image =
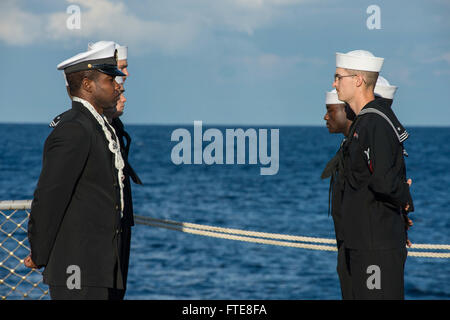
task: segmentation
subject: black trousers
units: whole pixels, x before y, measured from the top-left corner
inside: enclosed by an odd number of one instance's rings
[[[50,292],[50,296],[52,300],[122,300],[125,290],[121,289],[106,288],[100,287],[82,287],[79,289],[74,289],[70,290],[65,286],[51,286],[50,284],[49,288]]]
[[[353,294],[351,282],[351,276],[349,272],[348,263],[349,263],[348,259],[348,255],[346,255],[345,246],[344,248],[343,242],[338,240],[338,244],[337,267],[337,271],[339,278],[341,290],[342,300],[348,300],[353,298]]]
[[[404,300],[404,268],[407,256],[407,252],[406,248],[400,248],[385,250],[365,250],[347,249],[344,244],[341,254],[341,260],[339,260],[339,251],[338,254],[338,274],[341,269],[340,277],[343,299],[359,299],[357,300],[369,299]]]
[[[100,287],[82,287],[79,289],[68,289],[67,286],[49,286],[51,300],[123,300],[126,292],[126,286],[129,263],[131,236],[131,227],[122,227],[121,231],[118,238],[118,244],[120,268],[116,265],[115,269],[116,277],[115,275],[116,280],[120,277],[123,279],[124,289]]]
[[[122,227],[121,238],[120,236],[119,247],[120,252],[119,252],[122,276],[124,289],[121,292],[121,298],[123,299],[125,295],[126,289],[127,280],[129,265],[130,252],[131,238],[131,227]]]

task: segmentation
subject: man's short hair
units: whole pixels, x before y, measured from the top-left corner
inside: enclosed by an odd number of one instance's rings
[[[376,84],[379,74],[379,72],[375,72],[365,71],[350,69],[346,69],[349,73],[354,74],[360,75],[364,78],[366,87],[370,87],[374,88]]]
[[[98,77],[100,73],[98,71],[94,70],[83,70],[85,71],[80,71],[71,73],[66,75],[70,93],[71,96],[77,95],[81,87],[82,81],[85,78],[95,81]]]

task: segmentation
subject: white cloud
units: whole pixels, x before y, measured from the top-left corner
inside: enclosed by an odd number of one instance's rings
[[[269,24],[283,15],[281,9],[298,4],[303,0],[223,0],[219,1],[201,0],[155,0],[139,3],[139,8],[142,12],[132,11],[123,1],[105,0],[67,0],[67,7],[71,3],[81,6],[81,30],[69,30],[66,26],[66,21],[70,15],[65,12],[41,13],[34,13],[19,6],[17,2],[9,0],[0,3],[0,11],[6,13],[0,21],[0,40],[9,45],[29,45],[39,41],[59,41],[69,43],[75,39],[88,40],[113,39],[120,43],[124,43],[149,50],[161,50],[167,52],[178,52],[193,46],[199,37],[209,32],[220,31],[229,31],[245,33],[251,35],[256,30]]]
[[[36,15],[20,10],[12,0],[0,2],[0,10],[3,14],[0,20],[0,39],[11,45],[25,45],[30,44],[38,39],[42,36],[42,29],[44,25],[43,19]]]

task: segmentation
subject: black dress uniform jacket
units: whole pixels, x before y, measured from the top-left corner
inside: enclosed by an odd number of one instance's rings
[[[123,222],[124,226],[134,226],[133,205],[130,178],[132,179],[134,183],[142,185],[142,183],[140,179],[132,167],[129,163],[128,158],[131,142],[131,138],[124,128],[122,121],[118,118],[114,118],[111,124],[115,130],[121,146],[121,152],[125,163],[124,172],[125,177],[124,184],[124,205]]]
[[[45,142],[43,156],[43,166],[32,204],[28,232],[32,259],[38,267],[45,267],[43,274],[45,283],[55,286],[66,286],[68,265],[77,265],[81,272],[81,286],[105,287],[123,289],[123,282],[121,276],[117,241],[120,230],[120,191],[117,179],[117,171],[114,166],[113,155],[108,148],[108,144],[101,127],[91,113],[80,102],[72,102],[72,109],[63,115]]]
[[[406,204],[410,205],[410,211],[414,211],[408,184],[406,182],[406,170],[403,155],[404,150],[402,142],[406,139],[407,134],[390,107],[391,101],[386,99],[375,99],[367,104],[361,111],[351,126],[349,136],[343,147],[345,179],[341,210],[342,216],[342,231],[346,248],[374,250],[400,248],[404,248],[406,244],[406,232],[402,211]],[[379,114],[373,113],[364,113],[369,109],[383,113],[390,121]]]
[[[132,195],[130,178],[137,184],[143,184],[129,163],[128,159],[131,142],[131,138],[125,130],[123,123],[119,118],[114,118],[111,124],[114,128],[120,143],[122,156],[125,162],[124,173],[125,178],[124,181],[124,209],[122,221],[122,229],[120,251],[121,267],[124,289],[126,288],[129,264],[131,239],[131,228],[134,224],[134,216]]]

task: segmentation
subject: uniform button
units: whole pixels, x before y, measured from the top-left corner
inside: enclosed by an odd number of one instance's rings
[[[119,206],[117,204],[115,208],[117,211],[119,208]]]

